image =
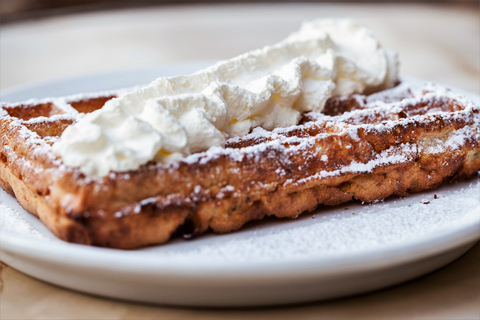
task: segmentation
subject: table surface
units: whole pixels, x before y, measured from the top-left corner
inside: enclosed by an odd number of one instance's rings
[[[398,4],[231,4],[227,5],[204,5],[168,6],[67,15],[2,25],[0,41],[0,90],[30,83],[81,75],[183,62],[226,59],[246,51],[279,41],[298,28],[302,21],[319,17],[351,17],[369,26],[385,46],[399,52],[402,74],[429,80],[480,94],[480,18],[478,6]],[[59,288],[31,278],[2,263],[0,275],[0,319],[145,319],[149,318],[238,319],[247,318],[270,319],[336,318],[431,319],[480,319],[480,242],[462,257],[448,266],[414,281],[381,291],[350,298],[293,306],[247,309],[203,309],[179,308],[145,305],[99,298]]]

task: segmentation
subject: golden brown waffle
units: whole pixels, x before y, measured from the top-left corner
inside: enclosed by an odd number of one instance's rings
[[[393,195],[404,196],[411,192],[437,187],[444,181],[463,176],[471,176],[480,170],[480,107],[443,89],[428,86],[420,90],[401,85],[396,88],[372,95],[330,99],[323,113],[306,113],[300,125],[268,131],[258,128],[247,136],[228,140],[225,148],[215,147],[167,165],[149,163],[134,171],[121,173],[113,172],[102,178],[87,177],[75,168],[67,167],[52,152],[51,146],[66,128],[86,113],[96,110],[115,95],[76,96],[13,104],[2,104],[0,111],[0,183],[5,190],[16,197],[23,207],[38,217],[59,238],[71,242],[118,248],[132,248],[166,242],[177,230],[187,237],[211,230],[215,232],[227,232],[238,229],[247,222],[269,216],[294,218],[304,211],[312,211],[319,205],[336,205],[354,199],[366,202],[380,200]]]

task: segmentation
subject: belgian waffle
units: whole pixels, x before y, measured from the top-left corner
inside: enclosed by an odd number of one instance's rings
[[[167,242],[176,231],[188,237],[211,230],[221,233],[238,229],[247,222],[269,216],[293,218],[320,205],[335,205],[355,199],[365,202],[377,201],[393,195],[404,196],[409,193],[436,187],[447,180],[474,175],[480,170],[480,107],[444,89],[428,85],[422,88],[412,88],[406,83],[395,88],[371,95],[329,99],[323,113],[306,113],[298,126],[267,131],[257,127],[247,136],[227,140],[225,148],[215,147],[168,164],[148,163],[137,170],[128,172],[113,172],[102,178],[86,176],[76,168],[68,167],[52,151],[52,146],[66,127],[76,122],[85,114],[101,108],[106,101],[115,97],[118,92],[29,101],[16,104],[2,104],[0,111],[0,183],[5,190],[16,197],[22,206],[40,219],[57,237],[70,242],[118,248],[133,248]]]

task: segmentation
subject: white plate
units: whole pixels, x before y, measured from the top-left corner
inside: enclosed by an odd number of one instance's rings
[[[377,204],[363,205],[357,202],[334,207],[322,207],[313,213],[303,215],[295,220],[268,219],[262,222],[251,223],[238,232],[224,235],[208,234],[191,240],[175,239],[168,244],[131,251],[125,251],[70,244],[58,240],[34,217],[19,206],[14,198],[0,190],[0,257],[5,263],[33,277],[64,287],[102,296],[153,303],[196,306],[252,306],[304,302],[356,294],[386,287],[412,279],[441,267],[459,257],[480,239],[480,176],[470,180],[446,185],[431,191],[411,195],[406,198],[392,198]],[[158,76],[194,71],[205,64],[185,65],[134,70],[49,82],[3,92],[0,98],[4,101],[21,101],[29,98],[70,94],[77,92],[105,90],[146,83]],[[479,96],[470,95],[478,104]]]

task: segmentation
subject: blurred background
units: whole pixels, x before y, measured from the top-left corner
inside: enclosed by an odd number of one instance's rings
[[[187,4],[214,3],[266,3],[293,2],[297,3],[300,1],[276,0],[265,0],[261,1],[249,0],[232,1],[224,0],[212,0],[208,1],[196,0],[3,0],[0,3],[0,14],[2,17],[2,23],[7,23],[13,21],[34,17],[63,14],[82,11],[108,10],[125,8],[179,4],[189,5]],[[478,10],[480,3],[478,0],[426,0],[420,1],[376,0],[365,1],[359,0],[343,0],[329,1],[308,0],[299,2],[308,2],[313,3],[318,2],[329,3],[360,3],[373,2],[380,3],[384,2],[397,3],[452,3],[469,5]]]
[[[333,2],[313,1],[302,2],[282,1],[206,1],[173,1],[161,0],[153,1],[99,0],[0,0],[0,90],[4,90],[27,84],[105,72],[200,61],[213,61],[230,58],[246,51],[279,41],[298,29],[302,21],[324,17],[347,17],[355,19],[371,28],[384,47],[396,50],[400,57],[402,74],[416,77],[480,93],[480,2],[467,0],[410,2],[406,1],[337,1]]]
[[[254,0],[239,0],[235,1],[223,0],[211,0],[207,1],[197,0],[3,0],[0,4],[0,13],[8,20],[14,19],[22,17],[26,13],[32,13],[39,14],[52,13],[54,11],[85,10],[94,10],[127,7],[149,6],[171,4],[217,3],[224,3],[273,2],[346,2],[350,3],[355,2],[359,3],[364,2],[390,2],[417,3],[421,2],[426,3],[445,3],[454,2],[458,3],[471,4],[478,7],[478,0],[425,0],[421,1],[373,0],[368,1],[360,0],[314,1],[316,0],[305,1],[271,0],[256,1]]]

